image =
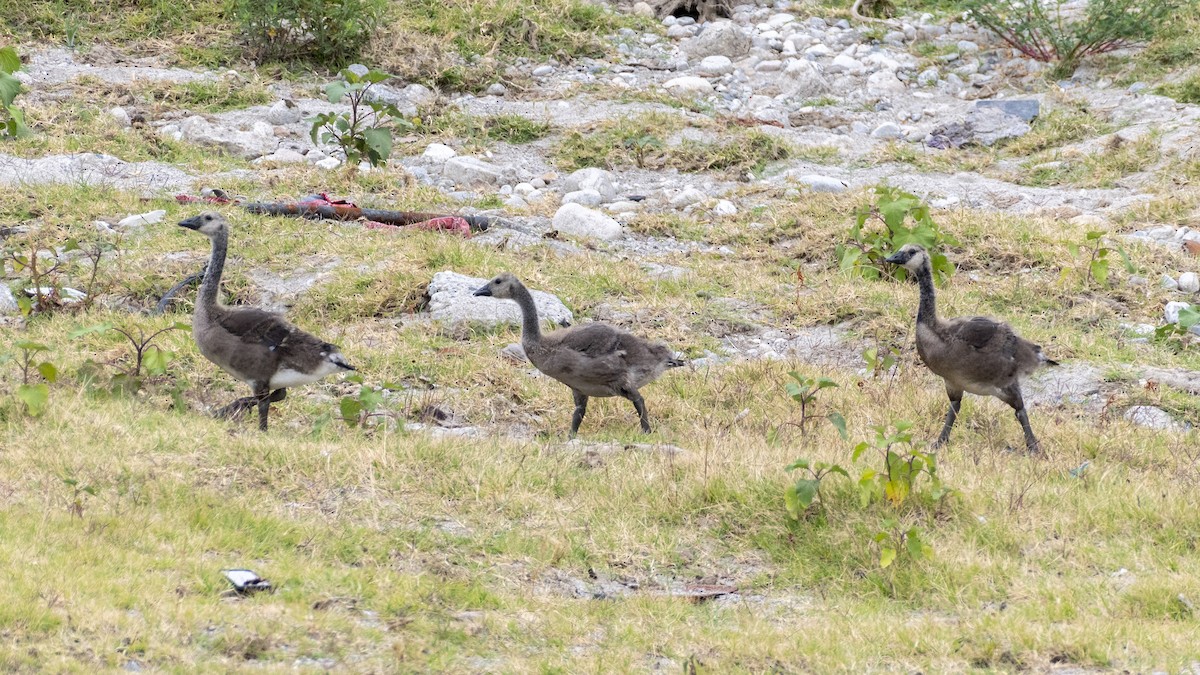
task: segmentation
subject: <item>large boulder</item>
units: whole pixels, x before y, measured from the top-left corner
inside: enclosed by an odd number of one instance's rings
[[[272,125],[264,121],[256,121],[247,129],[229,128],[218,126],[199,116],[193,116],[186,119],[175,129],[170,126],[163,127],[162,132],[167,134],[178,133],[181,139],[203,145],[218,147],[231,154],[249,159],[253,159],[273,153],[278,144]]]
[[[751,36],[735,24],[729,21],[719,21],[709,23],[702,33],[682,44],[682,49],[688,56],[690,60],[698,60],[708,56],[721,55],[737,60],[748,55],[753,44],[753,40]]]
[[[608,241],[616,239],[622,236],[624,229],[617,221],[601,212],[586,207],[576,203],[567,203],[560,206],[553,219],[553,227],[562,234],[584,238],[590,238]]]
[[[491,327],[504,324],[520,324],[522,319],[519,307],[515,302],[488,297],[475,297],[472,293],[490,280],[472,277],[449,271],[435,273],[427,288],[429,298],[428,308],[431,318],[450,324],[479,324]],[[531,290],[538,313],[539,319],[551,321],[561,326],[569,325],[573,320],[572,314],[556,296],[541,291]]]

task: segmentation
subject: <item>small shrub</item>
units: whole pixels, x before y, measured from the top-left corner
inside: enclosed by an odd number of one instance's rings
[[[232,0],[231,14],[240,29],[251,55],[258,60],[307,61],[328,65],[343,63],[357,57],[377,27],[387,7],[387,0]]]
[[[11,47],[0,48],[0,137],[17,138],[28,134],[28,130],[24,122],[24,113],[14,105],[14,100],[23,88],[20,82],[12,75],[22,66],[15,48]]]
[[[918,243],[928,250],[935,280],[942,283],[953,274],[954,268],[942,251],[945,246],[959,244],[956,239],[942,231],[931,217],[929,207],[914,195],[892,187],[883,186],[876,189],[876,200],[859,208],[854,225],[849,232],[850,239],[848,243],[838,245],[835,251],[841,269],[869,279],[878,279],[886,275],[896,278],[906,278],[906,269],[884,265],[885,258],[899,248],[908,243]],[[865,225],[872,220],[880,221],[885,227],[884,231],[866,229]]]
[[[1161,343],[1166,344],[1180,350],[1195,342],[1197,336],[1190,330],[1200,323],[1200,311],[1191,306],[1187,306],[1180,309],[1176,323],[1167,323],[1158,327],[1155,332],[1155,340]]]
[[[330,83],[324,89],[330,103],[336,103],[345,98],[351,107],[350,113],[323,113],[312,119],[311,138],[314,143],[336,143],[342,151],[348,164],[355,165],[365,158],[373,167],[385,164],[390,155],[393,143],[392,130],[393,125],[412,129],[416,123],[405,118],[394,105],[371,99],[368,95],[372,86],[390,78],[388,74],[352,65],[341,72],[342,80]]]
[[[785,388],[789,396],[801,406],[801,418],[798,424],[803,434],[807,423],[811,418],[811,406],[814,406],[817,394],[824,389],[838,386],[835,382],[827,378],[813,378],[804,376],[795,371],[791,371],[787,374],[794,380],[785,384]],[[846,424],[842,415],[836,412],[831,412],[826,416],[839,431],[844,438],[846,434]]]
[[[49,347],[43,344],[27,340],[19,340],[13,345],[22,352],[19,359],[22,375],[22,383],[16,388],[16,396],[22,403],[30,416],[38,417],[45,411],[49,397],[49,385],[58,379],[58,368],[50,361],[35,362],[34,357],[41,352],[49,351]],[[45,382],[31,382],[31,377],[39,377]],[[13,358],[11,354],[5,354],[2,361],[7,361]]]
[[[1100,286],[1106,286],[1109,273],[1109,255],[1114,252],[1120,256],[1128,272],[1132,274],[1136,271],[1127,253],[1119,244],[1109,244],[1104,232],[1090,231],[1086,234],[1085,242],[1082,246],[1077,244],[1069,244],[1068,248],[1075,259],[1082,259],[1081,253],[1086,257],[1084,276],[1084,287],[1089,286],[1093,280]],[[1064,274],[1068,269],[1064,268]]]
[[[1081,15],[1069,9],[1067,0],[967,0],[963,7],[969,17],[1027,56],[1039,61],[1057,63],[1052,73],[1055,77],[1069,77],[1086,56],[1122,49],[1151,39],[1160,26],[1167,24],[1176,10],[1176,0],[1091,0]]]

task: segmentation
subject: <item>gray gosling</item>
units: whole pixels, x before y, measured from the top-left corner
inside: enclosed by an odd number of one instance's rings
[[[287,388],[308,384],[340,370],[355,370],[334,346],[290,325],[281,316],[256,308],[229,308],[218,302],[218,293],[228,246],[228,224],[218,213],[207,212],[182,221],[178,225],[205,234],[212,242],[212,252],[195,307],[192,330],[195,342],[206,358],[252,389],[253,396],[238,399],[218,412],[218,416],[232,416],[254,407],[258,408],[260,430],[267,431],[270,403],[284,400]]]
[[[666,369],[685,365],[684,361],[677,359],[666,345],[650,342],[607,324],[596,323],[556,330],[543,335],[540,331],[535,303],[527,288],[512,274],[502,273],[474,292],[474,296],[487,296],[515,301],[520,307],[523,321],[521,343],[526,355],[538,370],[569,387],[573,394],[575,406],[569,436],[574,438],[586,412],[589,397],[622,397],[632,402],[640,418],[641,430],[645,433],[651,432],[647,410],[639,389],[658,378]]]
[[[1040,453],[1040,446],[1031,428],[1023,401],[1020,380],[1044,365],[1059,365],[1043,355],[1040,346],[1018,336],[1008,324],[984,317],[966,317],[944,320],[937,317],[930,259],[924,248],[916,244],[908,244],[887,258],[887,262],[903,266],[915,276],[920,288],[920,301],[916,323],[916,342],[919,355],[928,368],[943,379],[950,404],[942,431],[934,447],[945,444],[959,412],[964,391],[983,396],[995,396],[1012,407],[1023,430],[1028,451],[1034,454]]]

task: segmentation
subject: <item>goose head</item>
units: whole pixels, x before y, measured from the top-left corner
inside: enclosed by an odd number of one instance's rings
[[[903,266],[910,271],[915,273],[926,267],[930,264],[928,255],[925,248],[918,244],[909,243],[903,246],[895,253],[885,259],[886,262]]]
[[[215,212],[209,211],[179,222],[178,224],[182,227],[194,230],[211,238],[223,230],[227,228],[227,223],[221,215]]]
[[[510,273],[505,272],[497,276],[473,293],[474,296],[486,296],[504,299],[512,299],[514,296],[514,290],[522,284],[515,276]]]

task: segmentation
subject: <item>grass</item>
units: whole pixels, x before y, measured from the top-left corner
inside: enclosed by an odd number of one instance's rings
[[[1181,103],[1196,104],[1200,104],[1200,74],[1196,74],[1188,78],[1175,83],[1163,85],[1157,88],[1157,93],[1161,95],[1170,97]]]
[[[713,125],[690,121],[675,115],[655,112],[601,123],[590,129],[569,131],[556,145],[553,151],[556,162],[566,171],[586,167],[611,168],[630,165],[645,168],[675,168],[681,171],[694,172],[717,170],[760,173],[766,164],[793,156],[793,148],[780,137],[757,129],[730,127],[726,130],[730,140],[706,141],[679,134],[690,128],[705,128]]]
[[[1132,141],[1122,141],[1119,136],[1111,136],[1109,141],[1104,147],[1091,152],[1063,154],[1063,159],[1050,162],[1057,154],[1043,154],[1035,156],[1025,163],[1027,169],[1033,170],[1012,177],[1017,182],[1030,185],[1071,185],[1084,188],[1113,188],[1121,178],[1146,170],[1161,159],[1160,141],[1157,135],[1149,134]]]

